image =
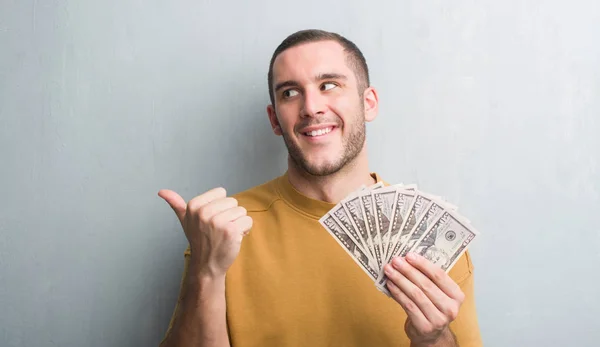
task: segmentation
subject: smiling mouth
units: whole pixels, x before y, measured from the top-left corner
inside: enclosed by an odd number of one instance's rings
[[[329,133],[333,130],[333,127],[328,127],[326,128],[320,129],[307,132],[303,132],[303,135],[311,137],[315,137],[325,135]]]

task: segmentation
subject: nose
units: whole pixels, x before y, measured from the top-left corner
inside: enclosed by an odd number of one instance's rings
[[[302,112],[303,117],[313,117],[325,114],[326,106],[325,98],[319,90],[315,90],[311,88],[312,89],[306,89],[304,95],[304,102]]]

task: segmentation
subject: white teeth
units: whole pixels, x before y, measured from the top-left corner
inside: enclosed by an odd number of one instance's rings
[[[310,132],[307,132],[306,135],[311,136],[318,136],[326,134],[330,132],[331,132],[332,128],[326,128],[324,129],[314,130]]]

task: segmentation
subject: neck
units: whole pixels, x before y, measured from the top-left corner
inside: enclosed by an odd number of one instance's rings
[[[307,173],[296,165],[296,163],[288,157],[288,176],[291,184],[296,190],[310,198],[331,203],[337,203],[353,191],[357,190],[362,185],[368,186],[376,183],[371,174],[368,165],[366,149],[362,149],[364,150],[351,162],[337,172],[326,176],[314,176]]]

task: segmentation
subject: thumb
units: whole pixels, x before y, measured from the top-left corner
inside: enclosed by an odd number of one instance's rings
[[[184,199],[177,193],[171,190],[165,189],[161,189],[157,194],[166,201],[171,207],[177,216],[182,225],[186,212],[187,205]]]

